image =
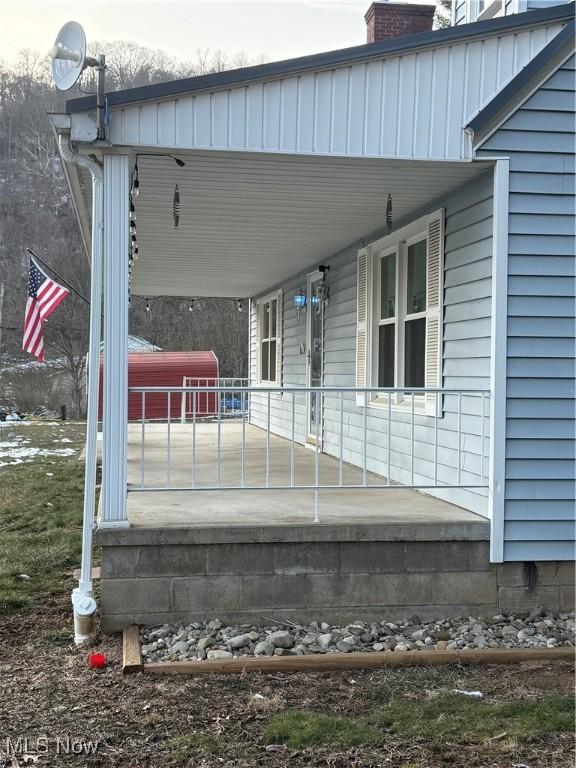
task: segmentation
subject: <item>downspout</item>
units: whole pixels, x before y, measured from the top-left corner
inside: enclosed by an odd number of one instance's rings
[[[85,168],[90,171],[92,178],[92,218],[90,316],[87,380],[87,415],[86,438],[81,571],[79,583],[72,593],[72,602],[74,610],[74,640],[77,645],[87,641],[93,633],[96,603],[93,597],[92,564],[93,533],[95,522],[96,465],[101,327],[101,303],[103,260],[103,171],[101,165],[94,160],[80,155],[72,150],[69,133],[59,133],[59,147],[61,155],[67,163]]]

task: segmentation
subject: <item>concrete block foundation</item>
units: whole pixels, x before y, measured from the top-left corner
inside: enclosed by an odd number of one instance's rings
[[[151,624],[219,618],[229,623],[291,621],[401,620],[416,614],[423,620],[462,615],[490,616],[502,611],[528,611],[538,604],[555,611],[573,609],[574,563],[549,563],[492,565],[489,561],[488,524],[481,521],[448,525],[338,525],[213,528],[98,530],[97,542],[102,548],[102,625],[105,632],[117,631],[132,623]]]

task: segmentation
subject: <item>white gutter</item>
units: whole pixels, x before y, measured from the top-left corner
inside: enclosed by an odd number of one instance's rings
[[[103,169],[94,159],[79,155],[72,151],[69,133],[59,133],[59,149],[64,160],[73,165],[81,166],[90,171],[92,178],[92,217],[91,262],[90,319],[87,383],[87,414],[82,546],[81,573],[78,587],[73,590],[72,597],[75,621],[75,643],[80,644],[88,640],[94,629],[94,616],[96,605],[93,596],[92,573],[92,545],[95,522],[96,465],[100,353],[103,256]]]

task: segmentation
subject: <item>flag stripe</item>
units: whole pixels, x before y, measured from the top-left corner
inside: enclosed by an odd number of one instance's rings
[[[29,266],[28,289],[28,296],[25,313],[23,343],[23,349],[42,361],[44,360],[43,323],[56,309],[59,305],[69,294],[68,290],[49,278],[37,264],[31,256]]]

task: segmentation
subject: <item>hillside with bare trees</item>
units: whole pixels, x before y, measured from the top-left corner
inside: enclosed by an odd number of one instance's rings
[[[29,409],[65,404],[73,415],[82,415],[88,332],[88,303],[81,297],[89,295],[90,267],[79,232],[47,113],[64,109],[64,99],[95,91],[89,70],[81,79],[79,86],[63,95],[52,86],[49,58],[24,50],[16,67],[0,66],[0,287],[5,286],[0,314],[0,407]],[[219,359],[221,376],[242,376],[246,374],[247,311],[239,312],[236,300],[202,299],[192,303],[188,296],[151,299],[132,297],[130,316],[130,332],[166,350],[214,349]],[[110,43],[94,42],[90,52],[107,54],[107,90],[117,90],[256,63],[242,53],[229,60],[221,51],[197,50],[193,63],[182,63],[160,51],[152,51],[131,42],[119,41]],[[32,360],[21,351],[23,317],[26,300],[28,258],[27,247],[33,251],[75,289],[48,321],[45,331],[47,365],[21,365]]]

